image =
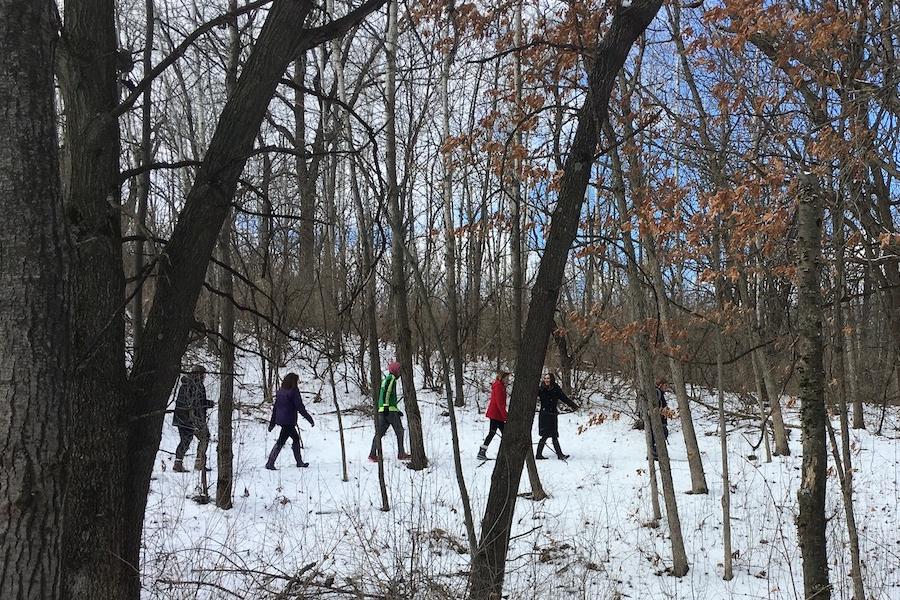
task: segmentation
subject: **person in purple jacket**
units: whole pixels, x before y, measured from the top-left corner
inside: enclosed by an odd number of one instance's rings
[[[295,373],[290,373],[284,377],[281,387],[277,392],[269,425],[270,433],[277,425],[281,427],[280,433],[275,445],[269,455],[265,468],[269,470],[275,470],[275,462],[281,450],[290,436],[292,440],[292,448],[297,467],[307,467],[309,463],[303,462],[301,454],[299,433],[296,427],[297,423],[297,413],[301,415],[314,427],[314,420],[305,408],[298,388],[299,376]]]

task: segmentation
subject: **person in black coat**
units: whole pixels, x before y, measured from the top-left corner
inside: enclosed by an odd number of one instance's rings
[[[538,393],[540,407],[538,423],[540,438],[536,454],[536,459],[545,459],[542,453],[547,440],[551,439],[558,459],[564,460],[570,457],[564,454],[560,447],[558,436],[558,403],[562,402],[575,410],[579,407],[568,398],[557,383],[554,374],[547,373],[543,377]]]
[[[270,433],[278,424],[281,428],[275,445],[269,455],[265,468],[269,470],[275,470],[275,461],[289,437],[292,441],[292,450],[297,467],[309,467],[308,463],[302,460],[299,435],[296,425],[298,421],[297,414],[301,415],[314,427],[314,421],[311,415],[307,412],[298,388],[299,376],[295,373],[289,373],[284,377],[281,387],[276,394],[269,426]]]
[[[656,389],[655,389],[657,409],[659,411],[664,437],[667,440],[669,432],[668,432],[666,415],[667,401],[664,393],[668,390],[668,383],[666,379],[660,378],[656,383]],[[649,424],[650,428],[653,459],[658,461],[658,456],[655,437],[652,426],[653,425]]]
[[[206,455],[210,435],[207,423],[207,411],[214,407],[215,403],[208,399],[204,383],[204,379],[206,371],[202,365],[194,365],[189,374],[184,375],[181,380],[181,385],[177,393],[172,423],[179,431],[180,441],[176,449],[175,455],[176,459],[173,468],[174,472],[185,472],[189,471],[183,466],[183,459],[194,437],[198,438],[198,448],[195,463],[195,470],[201,470],[206,469]]]

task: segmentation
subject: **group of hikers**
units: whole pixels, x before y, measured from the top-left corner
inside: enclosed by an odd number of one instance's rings
[[[210,434],[207,423],[208,411],[216,405],[208,399],[203,381],[207,370],[201,365],[194,365],[182,379],[176,398],[172,424],[179,430],[180,441],[176,450],[173,471],[188,472],[182,462],[195,436],[199,440],[194,469],[210,471],[206,464],[206,456]],[[298,468],[310,466],[302,459],[300,435],[297,426],[299,414],[315,427],[314,419],[305,408],[299,389],[299,376],[292,372],[285,376],[275,397],[268,429],[271,433],[276,426],[280,427],[278,438],[268,456],[265,469],[275,470],[275,461],[289,438],[292,442],[292,453]],[[399,362],[391,361],[388,365],[380,386],[377,406],[376,429],[368,459],[377,463],[380,442],[389,429],[393,428],[397,440],[398,460],[409,460],[412,456],[405,451],[402,413],[398,407],[397,385],[401,371]],[[539,438],[535,458],[539,460],[545,459],[543,452],[549,440],[558,459],[565,460],[571,457],[562,451],[559,440],[558,419],[560,402],[575,411],[580,407],[565,394],[552,373],[544,373],[538,389],[537,398],[540,404],[538,419]],[[488,460],[487,449],[498,431],[502,434],[508,416],[507,402],[511,373],[501,369],[493,380],[485,416],[489,419],[489,431],[477,454],[478,460]],[[662,409],[666,407],[665,393],[667,384],[663,378],[656,383],[657,408]],[[664,435],[668,438],[668,430],[664,411],[660,411]],[[655,436],[650,432],[653,457],[657,458]]]

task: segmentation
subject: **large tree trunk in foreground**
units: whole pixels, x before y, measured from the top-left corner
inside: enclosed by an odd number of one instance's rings
[[[65,202],[76,244],[74,266],[77,271],[73,312],[74,348],[80,364],[74,376],[70,458],[71,473],[82,474],[72,479],[65,500],[63,596],[88,600],[117,600],[123,598],[123,585],[139,569],[137,554],[127,558],[123,549],[124,538],[122,489],[126,471],[127,412],[124,309],[125,289],[121,243],[120,192],[120,137],[118,120],[110,115],[118,103],[116,56],[118,51],[113,0],[72,0],[64,3],[65,31],[59,48],[58,75],[65,114]]]
[[[627,7],[618,6],[609,30],[599,45],[588,80],[589,88],[585,103],[579,111],[574,138],[564,166],[557,206],[553,213],[548,240],[532,293],[523,339],[529,339],[529,348],[518,347],[515,374],[516,383],[510,401],[508,421],[494,470],[484,516],[478,550],[473,560],[470,578],[470,597],[477,600],[498,597],[502,593],[506,558],[521,475],[526,453],[531,451],[530,439],[537,385],[544,362],[562,277],[571,245],[577,232],[581,208],[599,140],[600,125],[607,119],[609,97],[617,76],[633,43],[659,11],[660,0],[636,1]]]
[[[150,476],[161,435],[163,416],[160,412],[179,371],[179,358],[183,354],[197,299],[204,279],[208,261],[220,230],[226,219],[238,180],[275,88],[291,60],[298,52],[302,36],[296,35],[312,5],[307,1],[281,1],[273,4],[256,44],[221,116],[207,153],[166,249],[166,260],[161,263],[157,291],[147,320],[145,344],[136,349],[132,378],[135,420],[130,433],[128,453],[131,463],[124,495],[130,499],[126,523],[128,537],[124,557],[137,566],[140,553],[140,540]],[[140,585],[138,578],[133,576],[128,596],[136,599]]]
[[[63,511],[67,473],[65,465],[66,434],[70,412],[68,379],[72,363],[70,317],[71,295],[68,236],[64,217],[59,168],[56,112],[54,104],[53,49],[55,34],[50,3],[0,0],[0,131],[0,253],[0,449],[0,584],[0,597],[24,600],[46,600],[60,597]]]
[[[73,470],[90,475],[73,479],[66,497],[65,551],[67,560],[65,578],[67,596],[92,600],[138,598],[140,594],[139,559],[144,512],[156,451],[159,446],[166,402],[176,379],[211,252],[227,215],[239,177],[274,91],[290,61],[307,49],[345,31],[382,4],[384,0],[370,0],[349,15],[317,30],[302,30],[312,3],[305,0],[274,0],[245,69],[221,115],[207,153],[158,266],[158,283],[146,325],[144,342],[136,349],[127,395],[124,372],[124,284],[118,204],[119,191],[117,115],[127,108],[117,105],[116,44],[113,3],[108,0],[73,0],[65,2],[66,42],[60,61],[59,79],[67,114],[67,137],[69,184],[67,213],[77,225],[78,262],[86,266],[79,275],[76,296],[75,332],[81,362],[73,393],[79,428],[72,430]]]
[[[804,586],[804,598],[811,600],[826,600],[830,598],[826,536],[826,516],[825,504],[827,456],[826,447],[826,419],[822,331],[823,311],[820,283],[821,262],[822,200],[811,175],[802,175],[799,192],[798,252],[799,256],[798,308],[799,344],[800,361],[798,365],[803,457],[801,483],[798,493],[799,515],[797,521],[803,566]]]

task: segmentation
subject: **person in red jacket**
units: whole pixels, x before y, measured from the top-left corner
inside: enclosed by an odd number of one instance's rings
[[[490,427],[489,432],[482,445],[477,456],[478,460],[488,460],[486,453],[487,449],[495,434],[498,430],[502,432],[507,418],[507,389],[510,373],[506,371],[499,371],[491,387],[491,391],[488,406],[486,412],[486,416],[490,422]]]

